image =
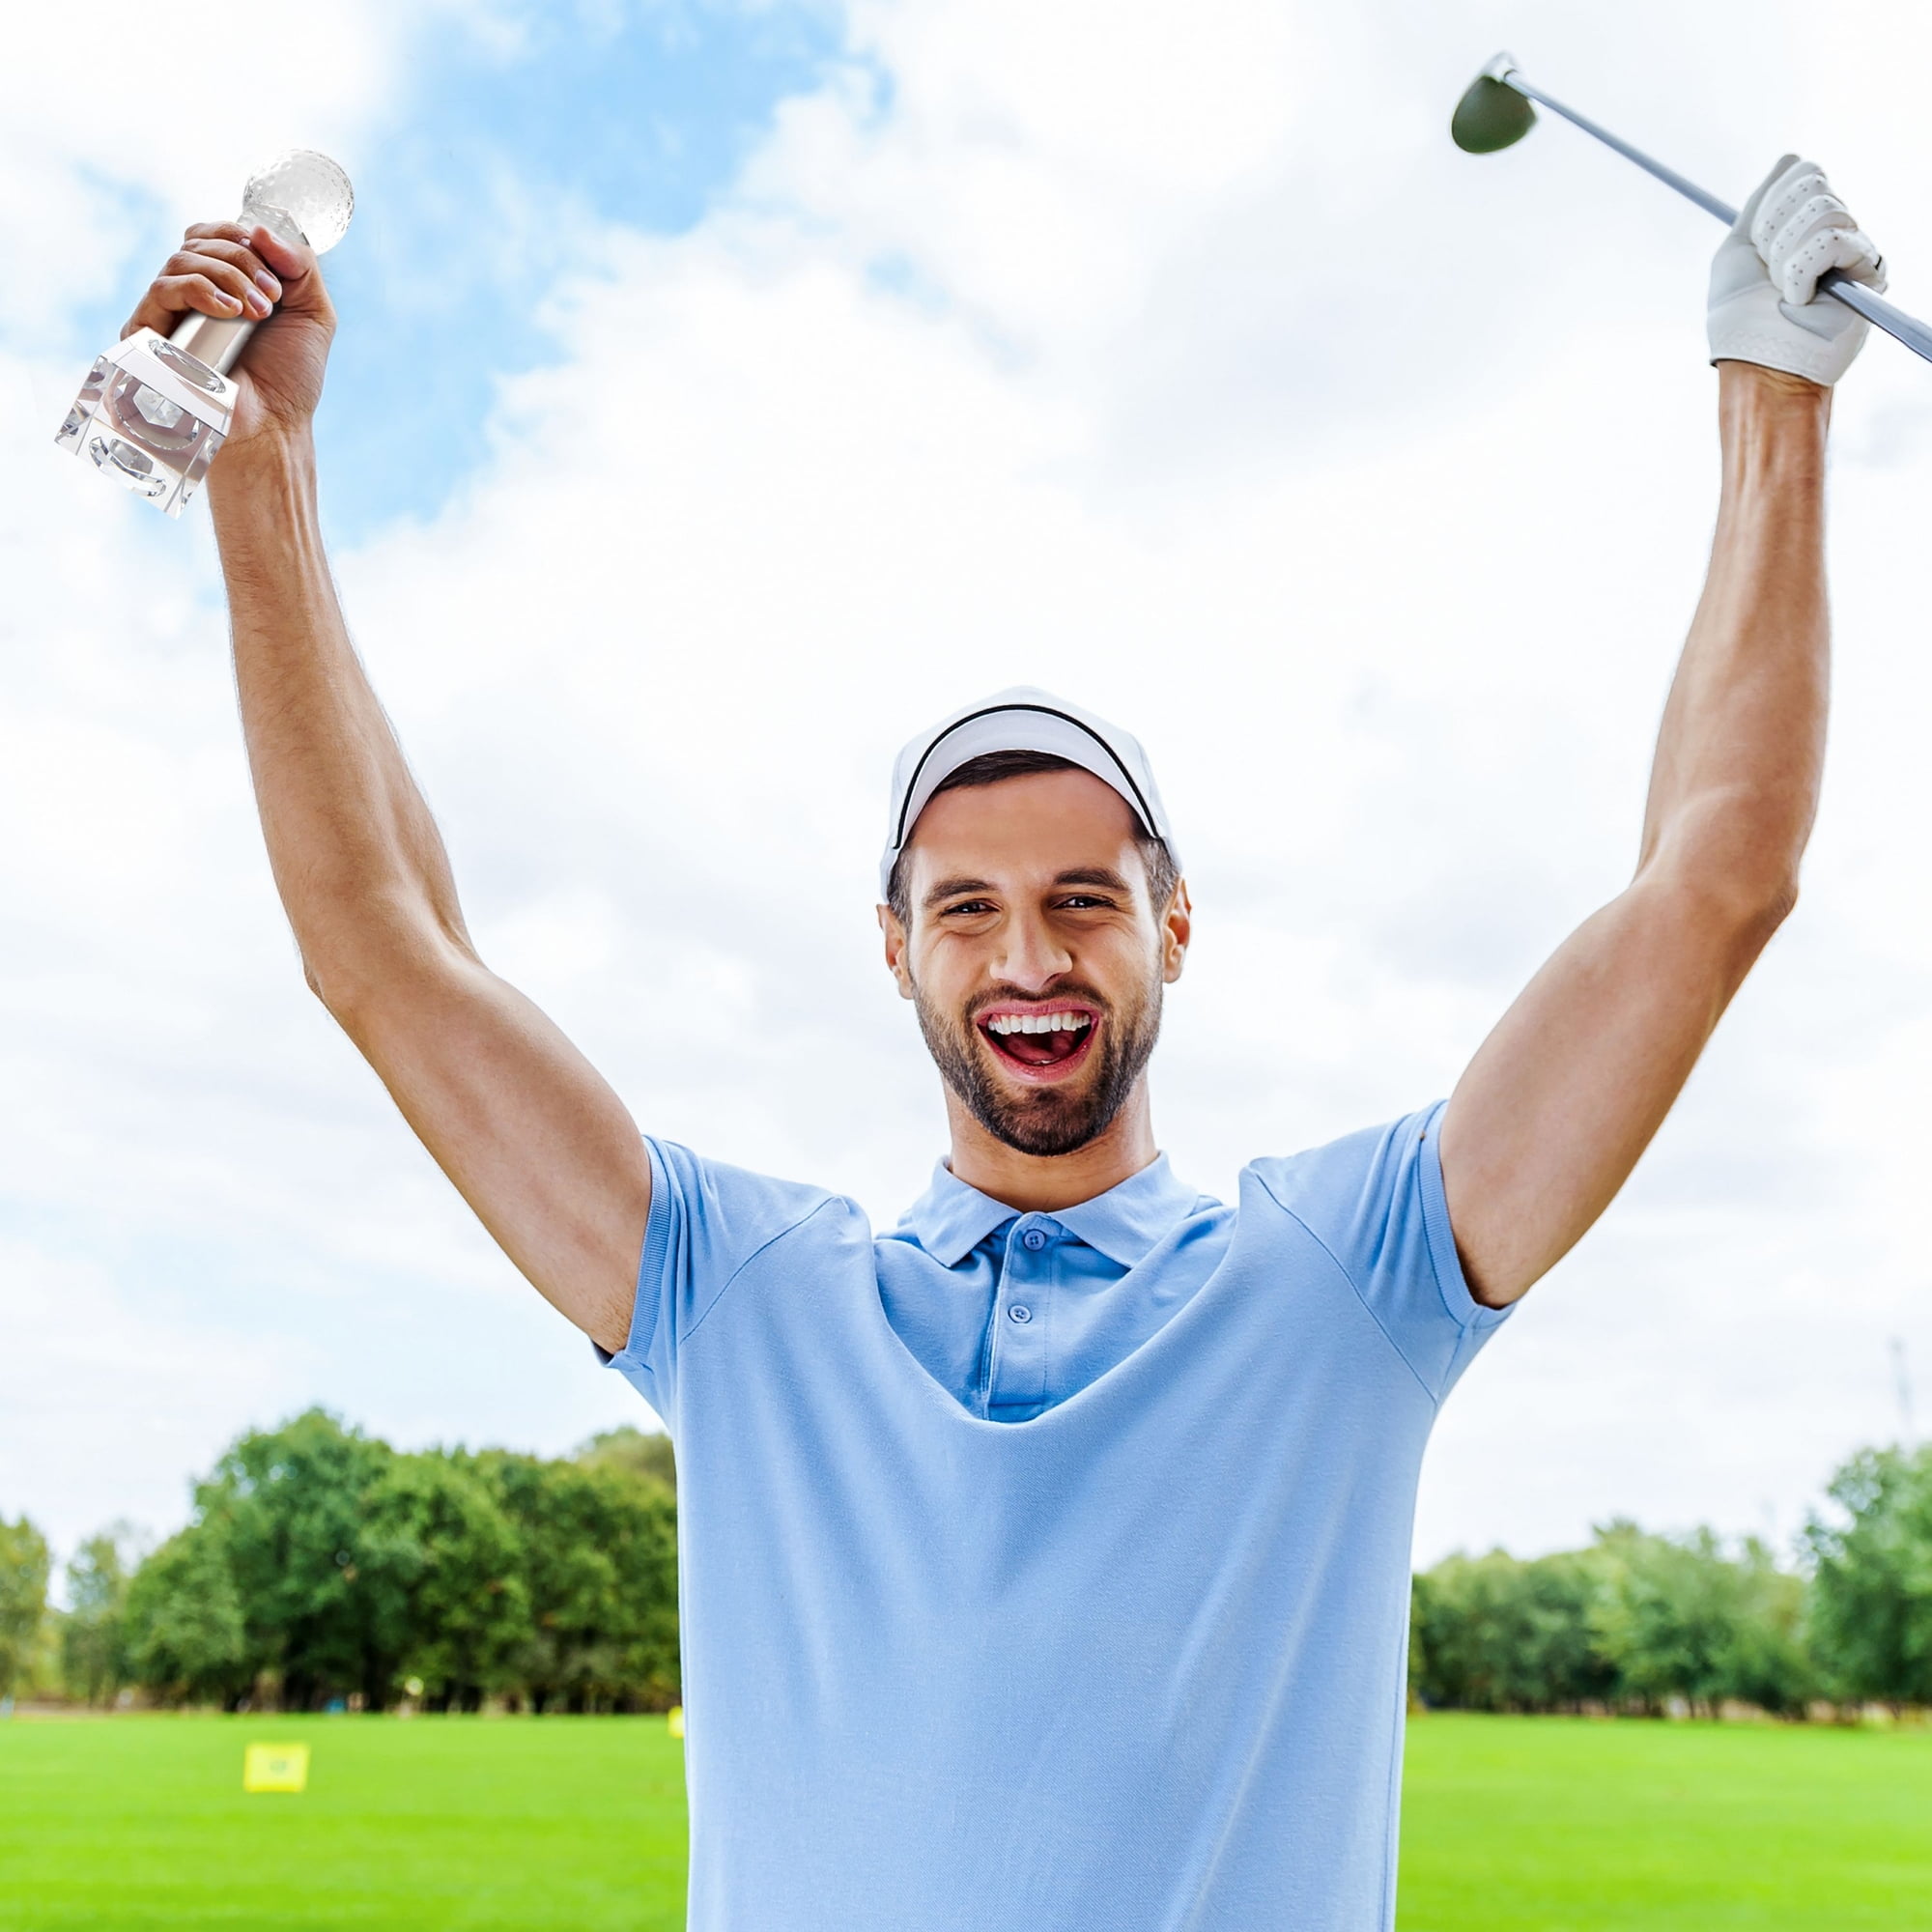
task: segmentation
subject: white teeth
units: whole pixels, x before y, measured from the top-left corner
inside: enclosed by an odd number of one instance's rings
[[[988,1031],[1002,1037],[1017,1034],[1040,1034],[1063,1031],[1071,1033],[1080,1031],[1092,1024],[1090,1016],[1083,1013],[1061,1011],[1045,1014],[1001,1014],[986,1022]]]

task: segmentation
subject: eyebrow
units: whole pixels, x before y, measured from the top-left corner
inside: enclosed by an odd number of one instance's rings
[[[1081,886],[1094,887],[1131,896],[1132,888],[1129,882],[1113,869],[1105,867],[1087,867],[1064,870],[1056,875],[1053,883],[1058,888]],[[921,905],[929,910],[949,898],[968,894],[992,892],[997,889],[987,880],[961,876],[936,882],[924,895]]]
[[[955,877],[936,882],[923,895],[922,905],[928,909],[948,898],[969,893],[993,891],[989,881],[967,877]]]

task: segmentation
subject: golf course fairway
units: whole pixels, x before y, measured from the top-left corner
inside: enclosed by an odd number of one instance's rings
[[[0,1726],[0,1923],[9,1928],[324,1927],[675,1932],[682,1923],[684,1814],[679,1746],[660,1719],[411,1719],[121,1716],[19,1719]],[[1706,1932],[1932,1928],[1932,1732],[1428,1715],[1409,1725],[1400,1932]],[[310,1745],[309,1788],[298,1796],[243,1794],[241,1766],[248,1743]]]

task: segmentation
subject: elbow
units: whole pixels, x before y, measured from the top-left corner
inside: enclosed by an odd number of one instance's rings
[[[1799,885],[1796,869],[1774,869],[1760,874],[1747,867],[1731,867],[1677,877],[1669,883],[1672,895],[1714,948],[1732,958],[1738,978],[1747,971],[1798,904]]]
[[[296,929],[303,981],[331,1016],[353,1037],[360,1040],[372,1015],[412,996],[412,991],[445,976],[465,959],[475,963],[465,935],[450,934],[414,905],[377,904],[360,907],[357,917],[331,922],[319,930]]]
[[[335,970],[325,970],[312,953],[305,949],[299,949],[303,980],[308,990],[335,1019],[342,1022],[347,1002],[344,977]]]
[[[1740,940],[1755,951],[1766,945],[1795,909],[1801,892],[1796,862],[1789,865],[1734,865],[1712,896]]]
[[[1637,878],[1660,888],[1710,929],[1726,934],[1751,957],[1766,945],[1794,910],[1799,898],[1803,840],[1725,815],[1698,814],[1668,832],[1644,856]]]
[[[1795,866],[1761,895],[1757,917],[1764,938],[1766,942],[1795,910],[1800,896],[1800,883]]]
[[[303,982],[338,1025],[354,1037],[358,1035],[357,1017],[365,1013],[378,994],[385,976],[367,962],[356,962],[337,956],[323,958],[304,947],[300,952]]]

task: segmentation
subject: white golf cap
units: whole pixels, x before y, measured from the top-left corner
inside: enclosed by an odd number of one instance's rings
[[[947,779],[970,761],[996,752],[1036,752],[1060,756],[1099,778],[1122,797],[1146,833],[1163,841],[1178,870],[1179,857],[1146,753],[1136,737],[1085,709],[1034,687],[1015,687],[960,709],[911,740],[900,752],[895,763],[888,838],[880,868],[881,899],[889,896],[892,871],[923,810]]]

